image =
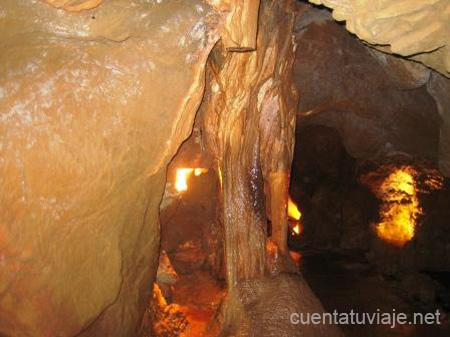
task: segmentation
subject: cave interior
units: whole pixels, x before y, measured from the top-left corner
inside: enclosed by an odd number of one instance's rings
[[[0,73],[0,337],[94,337],[369,336],[450,336],[450,2],[446,0],[345,0],[242,0],[3,0],[0,9],[1,44]],[[290,314],[354,313],[403,313],[408,317],[440,314],[438,322],[368,323],[293,324]]]

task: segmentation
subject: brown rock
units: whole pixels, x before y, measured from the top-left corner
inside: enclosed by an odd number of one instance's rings
[[[339,21],[346,21],[346,28],[360,38],[375,46],[381,46],[383,50],[402,55],[423,63],[448,77],[450,76],[450,3],[446,0],[438,0],[430,2],[419,0],[309,0],[315,4],[322,4],[333,9],[333,17]]]
[[[418,300],[425,304],[431,303],[435,302],[436,298],[436,292],[440,289],[439,285],[435,281],[425,274],[420,273],[416,272],[410,272],[402,276],[401,280],[401,284],[402,290],[406,292],[407,296],[413,299]]]
[[[292,86],[290,67],[293,60],[294,45],[291,37],[293,22],[293,3],[289,1],[264,1],[259,12],[259,24],[256,52],[228,53],[219,46],[213,51],[209,65],[209,79],[202,109],[204,116],[204,128],[208,146],[216,161],[221,182],[221,209],[223,219],[227,268],[227,281],[231,292],[239,280],[257,277],[264,274],[266,265],[265,254],[266,224],[263,200],[263,179],[270,180],[261,169],[262,162],[272,168],[266,158],[280,164],[278,169],[289,172],[291,160],[289,154],[293,140],[293,133],[288,130],[294,127],[295,113],[294,109],[296,96]],[[263,116],[275,118],[280,116],[273,129],[265,133],[261,126]],[[274,136],[275,146],[259,146],[270,135]],[[278,126],[283,126],[286,130],[282,133]],[[284,150],[275,154],[273,150]]]
[[[156,273],[159,242],[158,214],[167,163],[191,131],[195,113],[203,94],[203,72],[207,54],[217,39],[212,10],[200,1],[186,3],[167,1],[159,5],[120,1],[107,2],[89,12],[73,14],[57,11],[43,2],[2,1],[2,14],[7,14],[0,24],[3,51],[0,56],[0,187],[2,191],[0,213],[0,286],[0,334],[16,336],[119,336],[133,336],[151,291],[151,284]]]
[[[425,66],[417,62],[412,62],[403,58],[386,53],[381,52],[370,47],[369,50],[382,67],[389,78],[395,85],[398,89],[405,90],[409,90],[418,88],[426,84],[430,78],[431,70]]]
[[[222,39],[222,43],[225,48],[230,51],[247,51],[256,49],[256,44],[258,21],[258,13],[260,2],[260,0],[248,0],[244,1],[226,0],[206,0],[210,3],[220,12],[225,13],[225,23],[222,29],[221,35]]]
[[[404,79],[408,71],[391,64],[388,69],[373,52],[348,33],[344,28],[335,22],[325,19],[324,11],[309,7],[298,18],[296,24],[296,37],[298,45],[295,67],[296,81],[301,97],[298,108],[298,120],[300,124],[319,124],[333,127],[338,130],[349,153],[354,157],[376,159],[401,153],[418,158],[424,158],[437,163],[438,157],[438,143],[439,115],[433,98],[423,86],[409,90],[403,90],[404,87],[416,87],[424,79]],[[390,68],[397,68],[400,75],[392,75]]]
[[[304,279],[296,275],[281,274],[274,277],[269,277],[247,281],[240,285],[239,289],[242,302],[248,314],[249,322],[243,320],[242,325],[238,325],[238,331],[247,336],[288,337],[303,336],[342,336],[342,334],[335,324],[312,324],[305,324],[299,323],[297,326],[290,321],[290,315],[294,313],[302,314],[305,322],[307,318],[307,315],[316,313],[322,315],[325,311],[320,303],[304,280]]]
[[[439,146],[439,168],[442,174],[447,177],[450,177],[450,79],[438,74],[433,73],[427,85],[427,89],[436,101],[438,110],[442,121],[440,125]]]
[[[43,0],[56,8],[60,8],[69,11],[77,12],[79,11],[88,10],[96,7],[100,5],[103,0]]]

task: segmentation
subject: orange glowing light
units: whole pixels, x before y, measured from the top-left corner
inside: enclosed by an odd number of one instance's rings
[[[381,238],[397,246],[402,246],[413,238],[415,230],[417,219],[422,212],[417,195],[415,178],[415,171],[409,167],[401,167],[390,174],[380,187],[384,200],[384,204],[381,210],[381,221],[376,227],[377,235]]]
[[[188,189],[187,180],[194,170],[193,168],[179,168],[178,170],[177,168],[175,188],[179,192],[185,191]]]
[[[219,170],[217,170],[219,178],[220,186],[221,190],[222,189],[223,183],[223,181],[221,169],[219,164],[218,163],[217,168]]]
[[[201,175],[202,174],[207,172],[208,170],[204,168],[195,168],[194,171],[194,175],[197,176]]]
[[[202,174],[207,172],[208,170],[204,168],[178,168],[176,174],[176,178],[175,187],[178,192],[182,192],[187,190],[189,188],[188,187],[187,181],[193,172],[195,176],[198,176]]]
[[[301,224],[297,224],[292,228],[293,232],[297,235],[300,235],[302,231],[302,229],[300,225]]]
[[[298,209],[297,205],[293,202],[291,198],[289,196],[288,203],[288,215],[289,217],[298,221],[301,217],[301,213]]]

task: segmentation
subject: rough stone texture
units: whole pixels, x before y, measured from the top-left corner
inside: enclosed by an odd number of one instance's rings
[[[380,64],[388,77],[397,88],[403,90],[409,90],[418,88],[426,84],[430,78],[431,70],[425,66],[419,63],[410,61],[400,57],[378,51],[378,50],[369,47],[368,50],[371,54]]]
[[[254,50],[256,47],[256,41],[258,22],[258,11],[260,4],[260,0],[248,0],[244,1],[226,0],[206,0],[210,3],[213,4],[218,11],[225,14],[225,23],[222,28],[221,33],[221,41],[224,47],[229,51],[245,51]]]
[[[292,83],[289,69],[293,59],[294,44],[291,38],[294,15],[291,1],[263,1],[259,14],[259,24],[256,52],[228,53],[220,46],[213,51],[209,65],[209,76],[207,90],[202,107],[204,115],[204,128],[208,146],[216,161],[221,179],[222,201],[222,216],[224,227],[227,280],[231,292],[240,279],[257,277],[265,273],[266,262],[265,257],[266,220],[263,199],[263,173],[261,169],[262,161],[273,155],[272,160],[289,161],[283,168],[290,167],[290,159],[282,157],[288,154],[293,139],[285,140],[279,129],[276,149],[285,147],[289,150],[279,153],[266,154],[261,144],[265,135],[261,129],[262,116],[274,119],[275,125],[282,125],[285,129],[294,127],[296,94],[292,92]],[[272,147],[266,145],[265,150],[273,151]],[[283,134],[293,136],[293,132],[287,131]],[[276,126],[268,132],[277,130]],[[276,118],[281,118],[277,124]]]
[[[333,9],[333,17],[339,21],[346,21],[346,28],[363,40],[388,52],[401,55],[422,63],[449,77],[450,73],[450,2],[446,0],[430,0],[426,1],[420,0],[308,0],[315,4],[322,4]]]
[[[433,73],[427,85],[428,90],[436,101],[441,120],[439,140],[439,168],[442,174],[447,177],[450,177],[450,80],[438,74]]]
[[[211,54],[207,89],[202,109],[207,147],[214,157],[221,183],[221,215],[224,227],[226,272],[228,295],[223,307],[216,332],[233,327],[239,330],[240,320],[246,309],[242,305],[236,288],[245,280],[259,278],[267,273],[266,246],[267,230],[266,210],[277,210],[271,212],[273,232],[281,233],[273,240],[280,248],[286,246],[286,236],[281,235],[287,228],[287,207],[289,174],[293,150],[297,96],[291,72],[294,57],[295,45],[292,35],[295,7],[293,1],[276,1],[268,0],[261,2],[256,50],[242,53],[226,53],[226,46],[219,45]]]
[[[203,71],[207,55],[217,39],[211,8],[201,1],[179,2],[108,1],[93,10],[73,14],[56,9],[41,2],[20,0],[3,0],[0,11],[0,32],[2,36],[0,60],[0,306],[0,334],[10,336],[71,336],[82,332],[80,336],[133,336],[151,290],[151,283],[156,272],[159,243],[158,211],[163,189],[166,165],[191,130],[195,113],[203,94]]]
[[[217,210],[218,179],[214,171],[210,171],[197,177],[195,176],[190,177],[188,190],[178,194],[170,204],[161,209],[161,227],[162,249],[166,250],[170,257],[178,257],[173,262],[175,268],[178,273],[188,273],[193,271],[196,267],[207,266],[209,270],[213,270],[216,275],[220,275],[223,264],[223,240],[219,226]]]
[[[425,199],[422,194],[421,205],[425,213],[425,217],[416,230],[416,234],[414,240],[403,250],[400,262],[403,268],[425,271],[450,272],[450,229],[448,225],[450,220],[450,210],[448,206],[450,199],[450,183],[447,178],[446,184],[441,189],[431,192]]]
[[[299,241],[290,241],[294,248],[300,243],[314,248],[334,250],[338,249],[355,250],[360,254],[368,253],[367,257],[389,275],[397,274],[402,270],[413,270],[435,272],[448,272],[450,267],[450,210],[448,206],[450,199],[450,185],[448,179],[445,181],[435,166],[413,159],[407,160],[403,157],[391,158],[381,161],[354,160],[345,150],[338,133],[335,129],[318,125],[307,125],[297,128],[296,144],[290,193],[302,212],[303,231]],[[386,218],[383,212],[399,201],[388,202],[387,196],[394,194],[396,190],[395,186],[384,191],[380,188],[391,174],[401,168],[406,169],[413,174],[415,192],[418,198],[414,233],[412,239],[400,248],[377,236],[376,226]],[[412,199],[402,198],[401,205],[412,205]]]
[[[92,9],[100,5],[103,0],[44,0],[44,1],[53,6],[57,8],[60,8],[69,11],[77,12],[80,11]]]
[[[301,11],[296,22],[296,37],[298,45],[295,67],[296,80],[300,95],[298,118],[298,124],[320,124],[335,127],[340,133],[346,148],[353,157],[373,159],[402,154],[437,162],[438,158],[439,129],[440,119],[434,99],[423,85],[427,79],[427,72],[420,68],[415,74],[408,70],[403,62],[393,60],[394,56],[388,56],[365,46],[329,17],[328,10],[313,8],[310,4],[299,5]]]
[[[304,324],[300,323],[297,325],[291,323],[290,316],[293,313],[302,314],[305,322],[307,318],[307,314],[312,314],[316,313],[322,315],[325,311],[303,278],[297,275],[281,274],[276,276],[245,281],[239,287],[239,293],[243,304],[245,308],[247,317],[241,317],[240,332],[239,336],[258,337],[256,336],[275,337],[328,336],[332,337],[343,336],[337,327],[331,324],[311,324]],[[232,331],[228,331],[225,336],[234,335]]]
[[[331,249],[343,248],[349,250],[359,250],[366,251],[369,247],[370,227],[369,222],[378,216],[378,202],[368,189],[357,182],[357,166],[354,159],[346,152],[338,132],[333,128],[317,125],[308,125],[297,128],[296,145],[293,166],[290,192],[291,196],[297,203],[302,213],[303,232],[300,241],[309,246]]]

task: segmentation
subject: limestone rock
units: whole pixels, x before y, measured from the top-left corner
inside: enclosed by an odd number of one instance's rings
[[[326,9],[321,10],[303,4],[302,14],[296,20],[296,37],[298,45],[295,67],[295,77],[301,97],[298,108],[298,124],[319,124],[336,128],[339,132],[347,149],[353,157],[376,159],[401,153],[418,158],[423,158],[434,162],[438,162],[439,130],[440,118],[433,98],[423,85],[428,78],[427,71],[419,69],[416,74],[410,72],[402,61],[394,61],[394,56],[384,55],[367,47],[345,30],[342,26],[326,17]]]
[[[403,58],[386,53],[384,53],[372,48],[368,48],[368,50],[380,64],[391,81],[395,84],[398,89],[409,90],[418,88],[426,84],[430,78],[431,70],[425,66],[417,62],[412,62]]]
[[[436,293],[440,288],[438,284],[432,278],[425,274],[416,272],[409,272],[401,277],[401,285],[403,292],[404,290],[409,298],[418,300],[425,304],[431,303],[435,302],[436,298]]]
[[[221,32],[222,42],[225,48],[230,51],[247,51],[256,49],[256,44],[258,21],[258,11],[260,3],[260,0],[248,0],[244,1],[226,0],[206,0],[210,3],[220,12],[225,15],[225,23]]]
[[[297,325],[291,323],[290,316],[293,313],[302,314],[305,322],[307,315],[316,313],[322,315],[325,311],[320,303],[302,277],[295,275],[281,274],[274,277],[268,277],[247,281],[240,285],[239,289],[241,298],[249,317],[248,324],[244,319],[238,330],[245,336],[257,337],[258,336],[275,337],[318,336],[328,336],[332,337],[343,336],[335,324],[321,324],[304,324],[300,323]]]
[[[265,237],[266,225],[264,205],[262,161],[270,167],[269,158],[284,168],[290,167],[290,158],[289,153],[293,139],[289,139],[288,135],[293,136],[296,95],[292,85],[290,68],[293,60],[294,44],[291,38],[294,15],[292,1],[263,1],[259,14],[259,23],[256,52],[229,53],[220,45],[213,51],[209,65],[209,82],[202,107],[204,131],[207,146],[213,155],[218,167],[218,174],[221,178],[222,208],[225,242],[225,252],[227,264],[227,279],[229,287],[233,288],[240,279],[257,277],[265,273]],[[274,145],[276,149],[283,149],[283,153],[275,154],[270,146],[264,147],[260,145],[268,135],[274,136]],[[274,128],[265,133],[261,125],[266,122],[268,130],[273,119],[275,120]],[[289,164],[282,165],[285,161]]]
[[[442,174],[447,177],[450,177],[450,79],[438,74],[432,74],[431,78],[427,85],[427,88],[431,95],[435,98],[442,122],[440,126],[439,145],[439,168]]]
[[[68,11],[72,11],[76,12],[84,10],[88,10],[96,7],[100,5],[103,0],[43,0],[56,8],[60,8]]]
[[[419,61],[445,75],[450,78],[450,2],[446,0],[430,0],[426,1],[420,0],[309,0],[315,4],[322,4],[333,9],[333,17],[339,21],[346,21],[346,26],[349,31],[355,34],[360,38],[375,46],[380,46],[383,50]]]
[[[158,215],[167,164],[192,129],[194,116],[203,95],[204,67],[209,51],[217,40],[217,19],[211,7],[201,1],[150,3],[139,1],[108,1],[89,11],[71,14],[38,1],[4,0],[1,7],[0,32],[2,36],[0,60],[0,234],[0,334],[14,336],[133,336],[149,296],[156,271],[159,243]]]
[[[179,279],[179,277],[173,267],[167,254],[164,250],[161,250],[160,256],[159,259],[158,267],[156,279],[158,283],[172,285],[176,283]]]

